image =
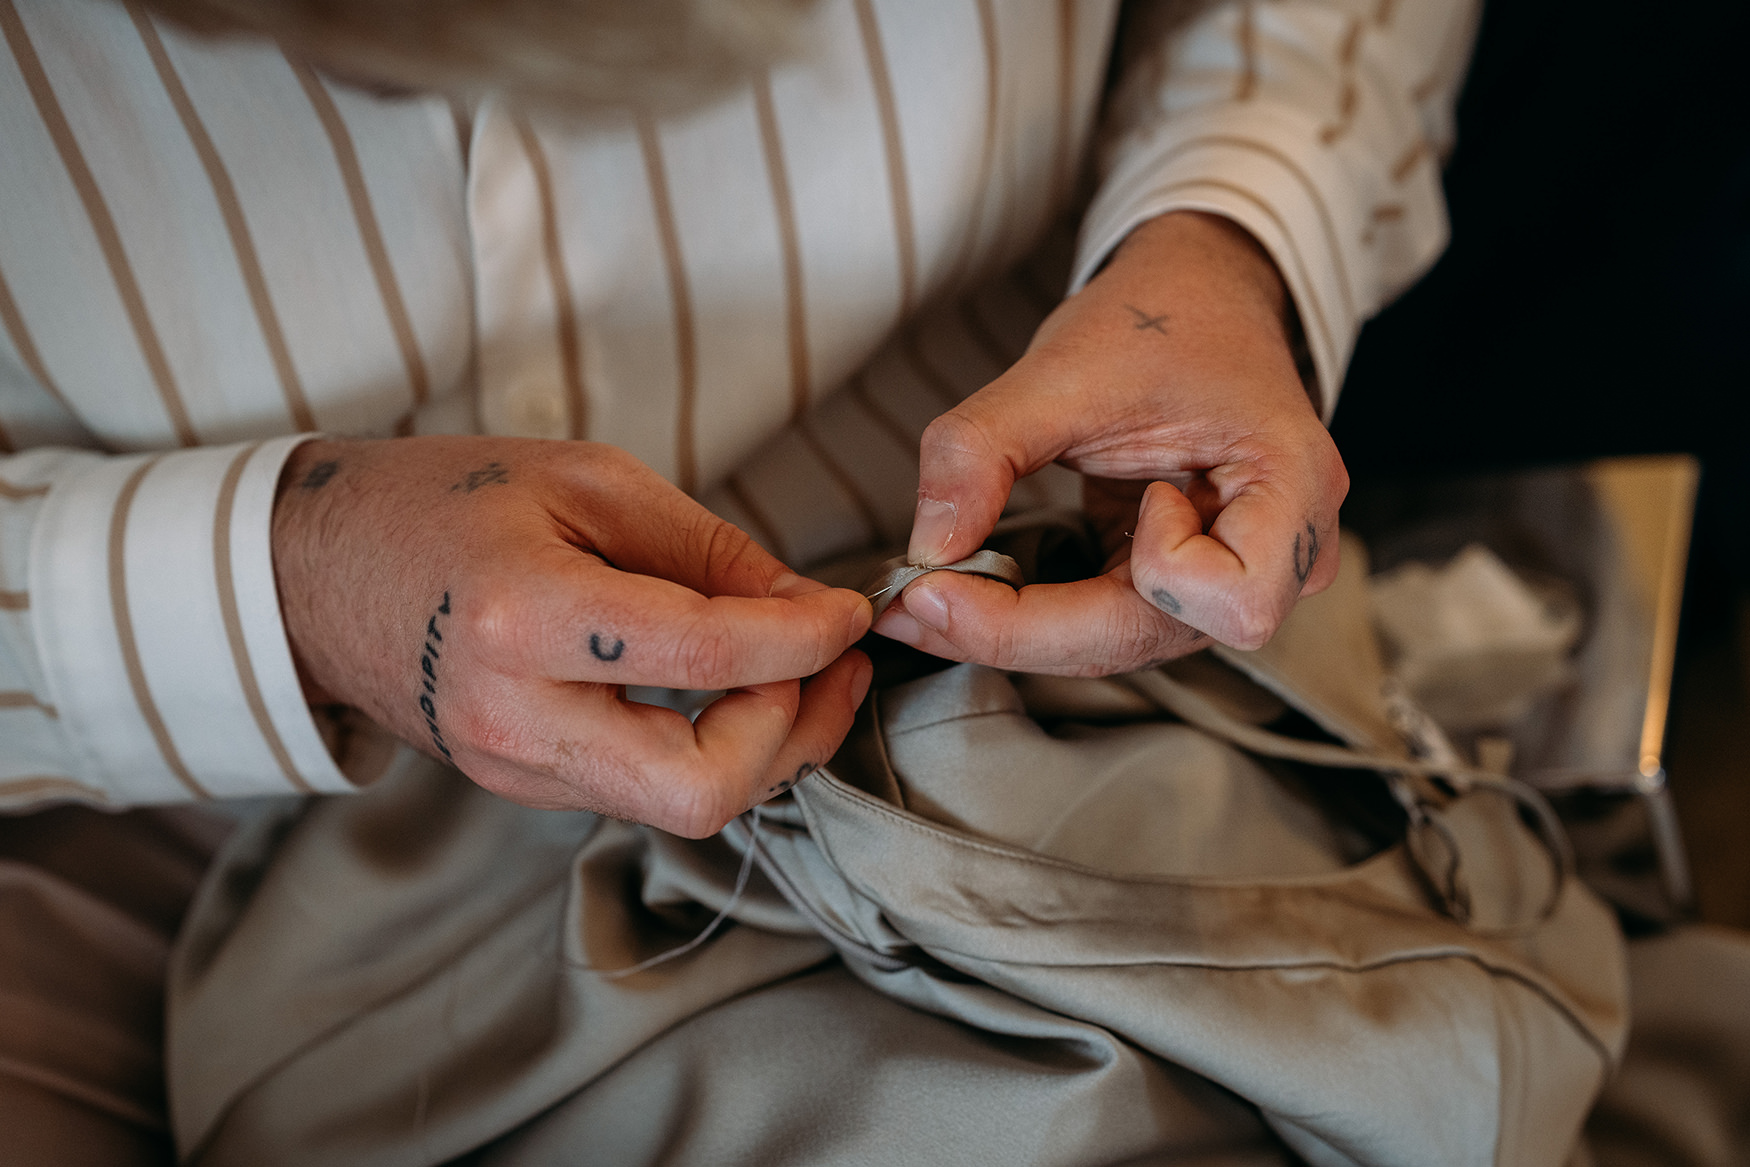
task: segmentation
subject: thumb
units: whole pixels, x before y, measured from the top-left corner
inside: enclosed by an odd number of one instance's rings
[[[1030,429],[1016,410],[1000,410],[989,387],[933,421],[925,431],[920,444],[919,498],[907,554],[911,564],[938,565],[958,561],[976,552],[997,523],[1018,477],[1033,470],[1053,456],[1028,449],[1024,436]]]

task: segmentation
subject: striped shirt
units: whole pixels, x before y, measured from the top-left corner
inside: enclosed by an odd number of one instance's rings
[[[386,99],[346,89],[262,43],[201,41],[110,0],[0,0],[0,808],[66,798],[117,804],[354,788],[361,751],[332,750],[302,699],[275,597],[268,530],[277,473],[299,436],[477,432],[606,441],[629,450],[797,564],[880,541],[904,541],[914,500],[917,439],[930,418],[1007,367],[1051,303],[1086,280],[1134,225],[1176,208],[1225,214],[1255,235],[1276,261],[1298,308],[1327,416],[1361,322],[1429,265],[1446,240],[1437,171],[1478,13],[1471,0],[1292,0],[1130,4],[1110,85],[1118,0],[824,0],[804,52],[711,106],[683,116],[578,122],[533,119],[492,98],[462,110],[436,98]]]

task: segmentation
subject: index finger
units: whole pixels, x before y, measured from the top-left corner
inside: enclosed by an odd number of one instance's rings
[[[1169,617],[1143,600],[1133,585],[1126,564],[1091,579],[1059,584],[1036,584],[1017,589],[980,577],[937,572],[915,581],[877,623],[876,631],[938,656],[1014,670],[1065,675],[1101,675],[1135,670],[1192,652],[1208,642],[1203,633]]]
[[[469,597],[457,596],[461,617],[486,634],[490,663],[500,671],[540,675],[557,680],[699,689],[730,689],[814,675],[838,657],[868,630],[871,614],[869,603],[856,592],[813,584],[793,576],[779,580],[781,594],[762,597],[707,596],[673,581],[622,571],[591,556],[569,551],[561,569],[526,576],[471,611]]]

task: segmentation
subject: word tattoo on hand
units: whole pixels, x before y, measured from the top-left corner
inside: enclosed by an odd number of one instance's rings
[[[1320,553],[1321,545],[1315,526],[1308,521],[1305,525],[1306,542],[1303,555],[1303,545],[1301,533],[1295,533],[1293,548],[1294,570],[1298,583],[1304,586],[1308,579]]]
[[[1168,335],[1165,326],[1169,319],[1167,314],[1152,315],[1130,304],[1124,305],[1135,318],[1134,329],[1139,331],[1144,330],[1153,330],[1164,337]]]
[[[497,484],[505,484],[509,482],[509,467],[497,460],[488,463],[485,467],[468,472],[462,481],[457,482],[449,488],[451,492],[461,491],[465,493],[472,493],[486,485]]]
[[[438,726],[436,700],[438,694],[436,663],[442,656],[437,646],[442,643],[443,637],[438,627],[438,616],[448,616],[451,612],[450,594],[446,591],[441,605],[428,620],[420,662],[420,683],[423,690],[419,695],[418,704],[427,724],[433,744],[446,760],[453,762],[453,758]]]
[[[309,491],[319,490],[335,476],[341,466],[339,460],[328,460],[316,464],[308,471],[299,484],[301,489]]]
[[[616,662],[622,657],[625,647],[625,640],[616,638],[611,648],[605,647],[605,641],[601,633],[591,633],[589,640],[590,653],[597,659],[604,662]]]
[[[1165,588],[1155,588],[1150,595],[1156,606],[1171,616],[1177,616],[1182,610],[1182,603]]]

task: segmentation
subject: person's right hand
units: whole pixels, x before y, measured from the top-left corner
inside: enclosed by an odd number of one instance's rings
[[[626,453],[605,445],[477,437],[307,442],[296,449],[282,477],[273,520],[273,554],[286,630],[310,701],[351,705],[410,743],[450,761],[480,785],[525,806],[599,811],[691,837],[705,837],[827,760],[843,739],[870,681],[870,662],[850,647],[870,626],[870,605],[859,594],[805,580]],[[627,684],[727,691],[692,722],[678,712],[626,700]]]

